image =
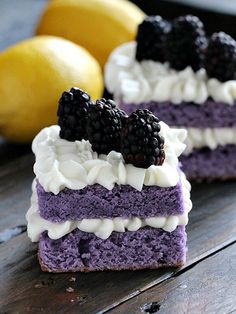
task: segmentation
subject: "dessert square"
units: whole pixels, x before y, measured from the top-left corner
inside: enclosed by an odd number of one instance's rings
[[[236,147],[236,43],[234,39],[222,32],[212,34],[208,40],[206,36],[203,23],[195,16],[188,15],[179,17],[170,22],[163,19],[159,16],[146,17],[138,29],[136,41],[124,44],[113,51],[105,67],[105,80],[107,89],[114,97],[120,108],[129,114],[135,109],[148,109],[169,125],[178,128],[184,128],[188,131],[187,148],[180,159],[187,178],[198,181],[206,180],[211,181],[217,179],[231,179],[236,178],[236,164],[233,157]]]
[[[73,126],[59,119],[59,126],[55,125],[42,130],[33,141],[32,148],[36,158],[34,169],[36,177],[32,186],[31,206],[26,215],[28,223],[28,235],[33,242],[39,242],[38,256],[42,270],[50,272],[86,272],[93,271],[155,268],[172,266],[178,267],[184,264],[186,259],[186,236],[185,227],[188,222],[188,214],[192,206],[190,198],[190,185],[179,166],[178,157],[185,148],[186,130],[171,129],[147,110],[135,112],[129,116],[124,115],[112,102],[103,99],[90,103],[89,96],[81,98],[84,92],[78,89],[69,92],[78,102],[70,105],[83,107],[85,101],[89,108],[86,119],[91,119],[95,122],[87,121],[85,126],[96,127],[93,133],[84,133],[83,129],[75,136]],[[103,133],[105,128],[99,129],[106,120],[106,128],[118,123],[119,119],[126,122],[120,122],[118,130],[112,129],[110,141],[104,141],[104,137],[95,136],[96,132]],[[64,100],[68,95],[63,94],[59,108],[59,115],[65,105]],[[134,150],[131,146],[141,141],[145,142]],[[99,114],[99,128],[95,118]],[[107,121],[107,116],[113,118]],[[131,137],[132,145],[128,142]],[[63,112],[63,118],[67,119]]]

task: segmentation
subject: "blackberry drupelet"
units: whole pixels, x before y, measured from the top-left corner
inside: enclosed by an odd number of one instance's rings
[[[92,146],[93,151],[95,151],[99,154],[108,154],[110,151],[114,150],[118,152],[120,151],[120,138],[121,128],[123,123],[126,118],[126,114],[122,111],[116,107],[115,103],[111,100],[107,100],[103,98],[101,98],[94,103],[89,109],[89,118],[87,122],[87,127],[88,139]]]
[[[165,57],[164,48],[166,35],[170,29],[170,23],[163,19],[159,16],[147,16],[144,20],[139,26],[136,41],[137,41],[136,58],[138,61],[147,60],[152,60],[161,62],[165,62]]]
[[[57,114],[59,118],[58,120],[58,124],[61,128],[60,133],[60,137],[69,141],[73,141],[78,140],[87,139],[87,134],[86,129],[88,114],[88,110],[91,105],[90,96],[84,91],[78,88],[74,87],[69,91],[65,91],[62,95],[59,101],[59,105]]]
[[[146,168],[152,165],[162,165],[164,161],[165,157],[164,148],[164,138],[159,134],[160,128],[159,119],[155,116],[147,109],[139,109],[132,113],[126,121],[122,129],[121,136],[121,152],[123,156],[126,163],[130,163],[137,167]]]
[[[172,68],[175,68],[177,70],[182,70],[189,66],[195,71],[199,70],[203,66],[204,60],[204,52],[206,48],[207,44],[207,40],[205,34],[204,26],[197,16],[187,15],[176,18],[173,22],[171,31],[168,33],[166,43],[166,52],[167,58]]]
[[[205,68],[209,77],[215,78],[223,82],[230,80],[236,80],[236,41],[230,36],[223,32],[218,32],[220,33],[215,33],[211,36],[208,47],[206,53]]]

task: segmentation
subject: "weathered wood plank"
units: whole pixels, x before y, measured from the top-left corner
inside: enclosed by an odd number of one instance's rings
[[[32,168],[34,159],[32,154],[28,154],[20,157],[18,159],[2,165],[0,167],[0,233],[7,229],[26,224],[25,217],[24,217],[27,209],[30,203],[31,184],[33,177],[33,173]]]
[[[2,272],[0,276],[1,285],[0,290],[0,313],[37,313],[41,312],[50,313],[92,313],[103,312],[114,307],[124,301],[134,298],[137,308],[147,302],[162,300],[160,312],[168,306],[168,313],[171,313],[171,300],[177,300],[179,307],[173,309],[176,314],[186,309],[193,314],[195,309],[199,309],[199,300],[203,299],[204,311],[211,313],[210,302],[221,301],[226,289],[232,285],[233,278],[229,280],[232,272],[235,272],[235,255],[230,258],[228,252],[231,247],[205,260],[179,276],[173,277],[174,274],[179,275],[172,269],[155,271],[123,272],[115,273],[109,272],[85,274],[50,274],[42,273],[39,267],[36,256],[37,245],[30,243],[25,233],[0,246],[0,265]],[[187,267],[192,265],[203,258],[234,241],[236,237],[236,194],[236,182],[194,185],[193,193],[194,209],[191,214],[191,220],[188,228],[189,248]],[[29,202],[31,181],[33,177],[32,168],[33,156],[29,154],[30,147],[1,143],[0,148],[0,232],[26,223],[24,217]],[[35,23],[46,0],[11,0],[11,7],[8,0],[1,0],[0,9],[0,50],[17,41],[32,35]],[[232,310],[231,304],[227,301],[228,307],[222,308],[215,308],[217,313]],[[160,298],[152,298],[149,292],[158,290]],[[209,280],[203,282],[203,274],[209,274]],[[130,309],[120,313],[134,313],[132,306]],[[180,295],[187,295],[187,301],[183,302]],[[199,293],[192,288],[196,286],[201,288]],[[224,300],[233,295],[227,291],[227,295]],[[74,288],[73,292],[66,291],[70,287]],[[169,296],[170,300],[163,300],[164,296]],[[145,300],[140,298],[144,295],[148,295]],[[69,281],[73,276],[77,281]],[[123,305],[116,309],[122,311]],[[174,279],[163,282],[170,277]],[[214,282],[210,280],[214,274]],[[147,289],[154,286],[155,288],[148,290]],[[144,294],[139,293],[147,290]],[[219,291],[223,293],[219,295]]]
[[[157,280],[167,278],[166,273],[161,271],[121,272],[111,272],[80,274],[50,274],[41,272],[36,256],[36,245],[30,243],[25,234],[23,234],[0,246],[0,254],[3,258],[0,264],[2,271],[0,281],[5,283],[0,288],[0,307],[3,312],[11,313],[27,311],[37,313],[41,311],[48,313],[84,313],[95,313],[112,303],[112,304],[121,298],[131,297],[137,287],[141,287],[153,280],[154,272]],[[70,293],[65,290],[69,287],[75,288],[75,292]],[[77,278],[75,282],[70,282],[71,277]]]
[[[24,213],[29,205],[30,188],[32,177],[32,156],[20,157],[30,153],[30,145],[20,145],[9,143],[0,137],[0,241],[5,238],[11,228],[15,228],[13,234],[18,230],[14,227],[25,225]],[[39,0],[35,1],[29,0],[0,0],[0,51],[19,41],[33,36],[35,27],[43,9],[48,0]],[[15,160],[15,164],[10,162]]]
[[[187,262],[187,265],[195,260],[201,259],[224,246],[236,240],[236,182],[230,181],[232,182],[220,182],[212,184],[196,185],[193,187],[192,198],[194,206],[192,211],[190,214],[190,220],[187,229],[188,234],[189,258]]]
[[[152,270],[132,272],[110,272],[83,274],[49,274],[41,272],[36,257],[36,245],[31,244],[24,233],[0,246],[0,255],[4,258],[1,263],[2,274],[0,280],[5,285],[0,288],[1,307],[4,312],[14,313],[20,310],[36,313],[42,311],[49,312],[90,313],[103,312],[110,309],[174,275],[175,269],[159,270]],[[188,229],[189,249],[187,266],[190,265],[232,242],[236,240],[236,218],[235,211],[236,205],[235,182],[229,182],[209,185],[209,198],[206,184],[204,191],[204,198],[200,198],[197,191],[192,193],[197,196],[196,202],[197,206],[193,209]],[[74,292],[69,293],[65,290],[69,287],[74,288]],[[72,276],[76,278],[75,282],[68,281]],[[211,189],[215,186],[216,194]],[[203,188],[199,186],[200,191]]]
[[[174,278],[168,280],[143,293],[118,307],[109,313],[115,314],[122,313],[130,313],[134,314],[147,313],[161,313],[165,314],[176,313],[209,313],[231,313],[236,311],[236,243],[201,262],[186,272]]]

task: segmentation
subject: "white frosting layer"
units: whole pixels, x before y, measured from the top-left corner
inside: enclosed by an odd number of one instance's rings
[[[195,148],[199,149],[204,147],[208,147],[213,150],[217,148],[218,146],[222,145],[222,146],[230,144],[232,144],[236,145],[236,128],[208,128],[204,129],[194,128],[189,128],[187,129],[188,133],[188,136],[186,140],[187,147],[184,153],[186,155],[190,154],[193,150]]]
[[[110,190],[117,184],[126,184],[131,186],[140,191],[144,185],[150,186],[154,185],[162,187],[166,187],[175,186],[178,182],[179,178],[178,171],[178,157],[184,150],[186,146],[183,142],[186,138],[187,132],[182,129],[176,129],[170,128],[164,123],[160,121],[161,127],[160,135],[164,136],[165,142],[164,148],[166,157],[163,165],[159,166],[152,165],[148,169],[138,168],[130,164],[125,164],[122,156],[119,152],[112,151],[107,155],[98,155],[92,151],[90,143],[84,140],[80,141],[71,142],[64,140],[59,137],[59,126],[53,126],[43,129],[35,138],[32,145],[33,152],[35,153],[36,159],[34,170],[36,177],[46,192],[51,192],[57,194],[66,187],[72,189],[81,189],[88,185],[99,184]]]
[[[105,81],[107,89],[114,94],[116,100],[122,100],[128,103],[139,103],[145,101],[170,101],[176,104],[179,104],[184,101],[189,102],[194,102],[198,104],[204,103],[208,97],[212,97],[216,101],[221,101],[232,105],[236,99],[236,80],[228,81],[223,83],[213,78],[209,79],[204,68],[195,73],[189,66],[184,71],[178,71],[171,69],[167,63],[161,63],[149,60],[147,61],[137,62],[135,58],[136,42],[131,42],[122,45],[115,49],[111,55],[105,67]]]
[[[28,235],[33,242],[38,242],[41,232],[47,231],[50,238],[55,240],[60,238],[77,228],[81,230],[81,231],[93,233],[99,238],[106,239],[110,236],[113,231],[120,232],[125,232],[126,230],[135,231],[145,226],[150,226],[154,228],[161,228],[166,231],[171,232],[175,230],[178,225],[186,225],[188,222],[188,214],[192,207],[192,203],[190,199],[190,189],[192,188],[182,172],[181,176],[184,207],[184,213],[180,215],[173,215],[166,217],[160,217],[140,218],[136,217],[130,218],[123,218],[119,217],[110,219],[106,218],[100,219],[85,219],[74,221],[68,221],[61,223],[55,223],[45,220],[39,215],[35,180],[32,187],[33,191],[31,202],[31,206],[26,215],[28,225],[27,227]]]

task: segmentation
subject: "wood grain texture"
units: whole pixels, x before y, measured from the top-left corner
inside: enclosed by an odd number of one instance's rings
[[[26,224],[25,218],[25,214],[30,204],[31,185],[33,178],[33,173],[32,169],[33,165],[33,160],[34,158],[32,154],[28,154],[20,157],[16,160],[14,159],[10,162],[1,164],[0,167],[0,233],[7,229]]]
[[[187,264],[195,259],[196,261],[210,254],[216,250],[219,249],[236,240],[236,184],[235,180],[230,182],[219,182],[211,184],[202,184],[194,185],[192,189],[192,200],[194,205],[190,215],[190,220],[187,227],[189,251]]]
[[[56,313],[68,312],[73,313],[102,313],[117,306],[121,303],[138,295],[149,288],[161,283],[167,279],[177,275],[180,270],[169,269],[163,270],[150,270],[133,272],[129,271],[117,272],[109,272],[82,274],[50,274],[41,272],[36,256],[36,245],[30,243],[25,233],[0,246],[0,255],[5,257],[0,266],[3,271],[0,277],[0,281],[6,283],[0,290],[1,307],[4,312],[14,313],[20,308],[22,312],[26,311],[37,313],[41,311]],[[195,205],[191,215],[188,230],[188,243],[189,249],[187,267],[206,257],[236,240],[236,217],[235,213],[236,203],[236,182],[229,182],[210,185],[194,185],[193,195]],[[69,287],[74,288],[74,292],[70,293],[65,290]],[[76,278],[76,282],[68,281],[72,276]]]
[[[96,313],[110,307],[120,303],[120,300],[129,299],[145,286],[149,286],[150,282],[159,282],[173,274],[173,271],[145,271],[133,272],[129,271],[117,272],[106,272],[82,274],[57,274],[43,273],[40,268],[37,260],[36,253],[37,245],[32,244],[27,238],[25,233],[5,243],[0,246],[0,254],[3,258],[0,264],[2,272],[0,276],[0,282],[4,282],[4,286],[0,286],[0,307],[3,312],[12,313],[19,311],[19,313],[27,312],[38,313],[42,311],[46,313],[79,313]],[[74,293],[69,293],[65,290],[70,287],[75,289]],[[75,277],[77,281],[73,282],[68,281],[71,277]]]
[[[37,245],[29,242],[26,233],[17,236],[5,243],[0,245],[0,313],[90,313],[103,313],[109,310],[114,313],[145,313],[148,307],[161,313],[227,313],[235,310],[235,285],[236,279],[235,250],[236,230],[236,181],[210,184],[199,184],[193,186],[193,197],[194,207],[190,215],[190,222],[188,226],[188,240],[189,252],[186,266],[179,270],[174,269],[93,273],[85,274],[57,274],[43,273],[40,269],[37,259]],[[33,156],[30,152],[30,146],[13,145],[0,140],[0,234],[10,228],[14,228],[20,225],[25,225],[25,213],[29,205],[31,190]],[[47,0],[0,0],[0,50],[18,41],[33,35],[36,23]],[[217,27],[222,28],[221,22],[231,26],[227,28],[235,34],[235,28],[228,18],[218,18]],[[205,12],[202,17],[207,21],[208,30],[215,29],[215,19],[206,17]],[[178,14],[177,10],[166,10],[166,4],[162,12],[168,16]],[[157,9],[160,10],[160,2]]]
[[[31,182],[33,177],[32,168],[33,157],[30,153],[30,145],[18,145],[10,143],[0,138],[0,234],[6,233],[9,229],[26,224],[24,215],[29,205],[30,190]],[[43,9],[48,0],[0,0],[0,51],[15,43],[26,38],[31,37],[34,33],[35,26]]]
[[[165,314],[178,313],[189,313],[194,314],[205,313],[209,314],[222,313],[231,313],[236,311],[236,244],[233,244],[217,254],[201,262],[188,271],[176,277],[170,279],[136,297],[113,310],[111,313],[115,314],[128,313],[136,314],[147,313],[161,313]]]

